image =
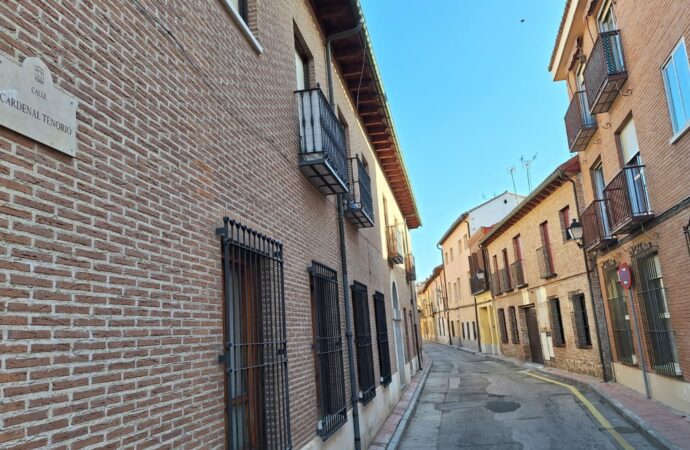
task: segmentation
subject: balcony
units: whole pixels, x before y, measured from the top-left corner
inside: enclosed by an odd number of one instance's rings
[[[589,110],[594,114],[607,112],[619,93],[628,76],[626,69],[619,30],[607,32],[601,32],[594,46],[584,71],[585,85],[589,102]]]
[[[589,108],[587,104],[587,94],[583,91],[577,91],[573,96],[565,116],[565,124],[569,147],[571,152],[575,152],[584,151],[597,128],[597,122],[593,115],[589,113]]]
[[[511,274],[515,287],[519,289],[526,286],[527,284],[525,280],[522,260],[512,262],[511,267]]]
[[[374,213],[371,190],[371,182],[370,177],[362,161],[358,158],[351,158],[349,168],[349,181],[350,179],[349,191],[346,197],[345,212],[345,216],[351,223],[360,228],[372,227],[374,224]]]
[[[605,200],[594,200],[584,211],[581,216],[583,231],[583,245],[588,251],[597,250],[606,246],[616,240],[611,235],[609,231],[609,221]]]
[[[405,257],[405,265],[406,275],[407,281],[416,281],[416,269],[414,257],[410,252]]]
[[[499,295],[504,291],[501,290],[501,286],[499,280],[499,274],[497,273],[492,272],[491,275],[491,291],[493,296],[495,297]]]
[[[482,272],[481,278],[478,274],[471,275],[469,279],[471,291],[474,296],[485,291],[488,289],[486,276],[486,272]]]
[[[300,158],[299,167],[304,174],[324,195],[330,195],[348,192],[345,132],[320,88],[295,92],[299,116],[300,138]]]
[[[549,245],[545,245],[537,249],[537,258],[539,269],[541,279],[547,279],[556,276],[553,264],[552,254]]]
[[[644,173],[644,165],[631,165],[623,168],[611,181],[603,191],[606,198],[606,206],[610,228],[610,234],[627,233],[642,223],[652,218],[653,214],[649,202]]]
[[[499,273],[502,292],[506,292],[511,291],[513,288],[509,268],[505,267],[501,269],[500,268]]]
[[[399,225],[389,225],[386,230],[387,239],[388,257],[389,265],[404,264],[404,254],[402,237],[402,233]]]

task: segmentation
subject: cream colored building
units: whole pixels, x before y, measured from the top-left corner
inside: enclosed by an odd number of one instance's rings
[[[468,257],[469,261],[469,279],[470,291],[475,302],[478,325],[478,343],[480,351],[489,354],[500,354],[498,328],[496,323],[495,304],[489,285],[489,272],[485,267],[484,255],[479,246],[479,242],[490,232],[491,227],[482,227],[473,234],[469,241],[470,253]]]
[[[450,344],[449,320],[447,300],[447,296],[445,288],[445,277],[442,265],[435,267],[430,276],[423,282],[418,290],[418,306],[422,311],[422,321],[423,325],[422,334],[425,340],[430,341]]]
[[[448,296],[449,334],[448,340],[453,345],[462,346],[474,350],[479,350],[479,340],[478,319],[473,296],[470,287],[470,266],[469,262],[470,248],[470,238],[482,227],[491,225],[500,220],[514,208],[523,197],[513,193],[505,192],[460,215],[458,219],[454,222],[438,243],[443,253],[443,263],[445,278],[445,290]]]

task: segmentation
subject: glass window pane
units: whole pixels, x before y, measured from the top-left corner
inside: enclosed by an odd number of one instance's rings
[[[637,140],[635,127],[634,120],[631,119],[624,127],[620,134],[620,141],[623,155],[624,163],[628,164],[639,151],[639,145]]]
[[[685,44],[682,42],[676,51],[673,58],[676,71],[677,79],[679,86],[679,90],[681,98],[683,113],[683,121],[678,124],[681,129],[687,122],[690,117],[690,69]]]

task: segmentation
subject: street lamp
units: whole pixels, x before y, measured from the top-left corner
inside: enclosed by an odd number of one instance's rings
[[[573,219],[571,224],[568,229],[568,233],[571,239],[575,240],[579,248],[583,247],[582,241],[583,237],[583,229],[581,224],[576,220],[578,219]]]

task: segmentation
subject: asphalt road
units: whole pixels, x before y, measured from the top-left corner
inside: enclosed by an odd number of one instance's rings
[[[402,439],[400,449],[452,449],[456,448],[505,449],[616,449],[621,447],[575,396],[566,388],[525,375],[524,367],[432,343],[425,343],[424,350],[434,361],[413,417]],[[637,449],[655,448],[624,419],[604,403],[594,393],[579,389],[631,447]]]

